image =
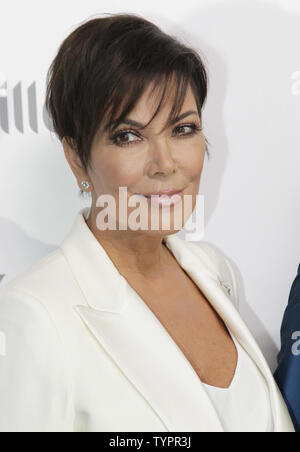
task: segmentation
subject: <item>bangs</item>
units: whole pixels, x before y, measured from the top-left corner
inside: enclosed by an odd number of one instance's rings
[[[102,109],[107,120],[102,121],[97,133],[98,138],[102,134],[112,134],[125,119],[134,108],[148,87],[148,85],[153,85],[148,95],[151,100],[154,98],[158,99],[155,111],[148,123],[137,129],[142,130],[150,124],[159,112],[166,98],[170,98],[170,94],[174,98],[170,112],[163,128],[160,133],[175,123],[181,111],[189,84],[194,95],[200,120],[202,120],[202,108],[203,104],[194,84],[194,80],[191,74],[178,71],[172,73],[160,74],[155,75],[149,74],[142,77],[134,74],[126,81],[124,79],[124,86],[119,86],[110,98],[110,102]],[[206,150],[209,157],[209,142],[205,136]],[[124,98],[124,92],[127,93]]]
[[[153,85],[149,94],[149,98],[154,99],[158,99],[156,108],[153,115],[147,124],[139,129],[144,129],[152,122],[160,110],[166,98],[169,97],[175,85],[173,104],[165,125],[162,130],[163,131],[173,123],[181,111],[187,91],[188,85],[192,81],[181,73],[175,73],[175,78],[173,74],[167,74],[163,75],[139,77],[131,77],[126,87],[119,87],[110,100],[107,109],[109,112],[108,118],[101,130],[105,133],[111,133],[119,126],[132,110],[138,102],[150,84]],[[199,117],[201,113],[198,108]],[[124,97],[124,92],[128,94]]]

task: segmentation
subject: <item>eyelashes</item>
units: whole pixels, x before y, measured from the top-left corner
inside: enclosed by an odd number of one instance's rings
[[[131,145],[140,142],[142,139],[139,134],[135,131],[131,129],[121,129],[113,135],[109,137],[110,141],[115,145],[122,147]],[[178,133],[176,134],[179,138],[184,137],[182,138],[193,136],[202,131],[202,127],[197,124],[193,122],[191,123],[186,123],[180,124],[172,130],[177,131],[186,128],[190,128],[191,131],[187,133]],[[138,138],[138,140],[134,140],[125,142],[119,140],[131,134]]]

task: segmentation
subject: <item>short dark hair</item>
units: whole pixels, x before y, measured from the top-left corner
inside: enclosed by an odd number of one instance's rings
[[[83,23],[66,37],[62,43],[47,73],[46,92],[46,108],[52,122],[53,130],[60,140],[64,138],[72,148],[76,150],[85,169],[90,165],[90,151],[94,138],[100,127],[105,131],[111,131],[118,126],[135,105],[150,82],[154,83],[154,89],[164,80],[163,93],[158,106],[148,125],[157,113],[163,100],[168,83],[174,75],[176,82],[176,95],[166,127],[175,119],[182,107],[189,83],[195,97],[200,118],[207,93],[207,73],[201,57],[195,50],[179,41],[176,37],[166,34],[155,24],[136,14],[112,14],[108,13],[108,17],[95,18]],[[122,106],[121,113],[116,119],[115,115]]]

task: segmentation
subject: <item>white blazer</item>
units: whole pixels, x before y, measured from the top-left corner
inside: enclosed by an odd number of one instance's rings
[[[0,328],[2,344],[0,359],[0,431],[5,432],[194,432],[223,432],[224,428],[212,403],[192,366],[157,318],[119,272],[86,224],[89,208],[83,208],[79,212],[69,233],[60,246],[18,277],[5,284],[0,290]],[[205,242],[188,242],[175,235],[166,236],[166,243],[181,266],[197,284],[233,334],[258,366],[266,380],[269,389],[275,432],[295,432],[285,404],[262,352],[238,312],[235,278],[230,263]]]

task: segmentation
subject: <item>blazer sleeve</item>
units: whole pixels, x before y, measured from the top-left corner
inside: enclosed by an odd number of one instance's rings
[[[64,353],[58,332],[46,309],[39,300],[28,294],[18,291],[6,290],[4,286],[0,292],[0,432],[68,432],[73,431],[73,417],[72,388]]]
[[[299,384],[300,380],[300,264],[298,268],[298,273],[292,285],[287,306],[285,310],[281,327],[281,348],[277,357],[278,366],[274,374],[274,377],[282,393],[289,410],[292,419],[295,427],[296,432],[300,432],[300,388]]]

